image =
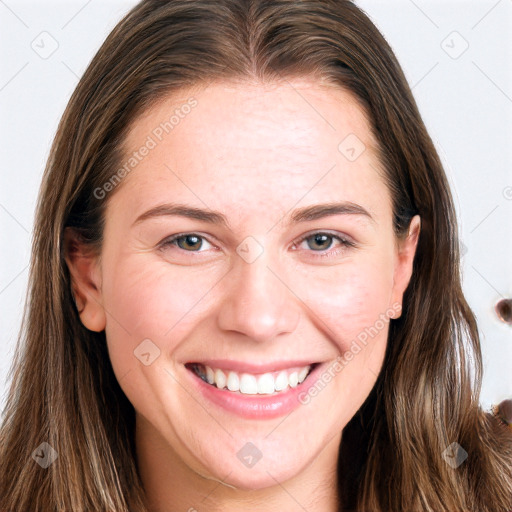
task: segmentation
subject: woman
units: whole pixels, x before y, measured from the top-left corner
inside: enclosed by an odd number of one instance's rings
[[[62,118],[45,173],[36,220],[28,312],[1,435],[0,510],[45,511],[307,510],[312,511],[505,511],[512,507],[511,431],[479,408],[481,357],[477,324],[461,292],[456,218],[446,177],[402,72],[389,46],[368,18],[349,1],[146,1],[139,3],[111,33],[82,78]]]

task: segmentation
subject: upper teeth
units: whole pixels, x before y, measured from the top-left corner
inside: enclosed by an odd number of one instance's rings
[[[243,394],[271,394],[277,391],[282,391],[290,387],[294,388],[304,380],[311,369],[311,365],[300,368],[296,368],[272,373],[266,373],[258,375],[247,373],[240,373],[233,371],[224,371],[220,369],[213,369],[206,365],[201,365],[199,373],[203,373],[205,368],[205,376],[208,383],[216,385],[220,389],[226,388],[231,391],[238,391]]]

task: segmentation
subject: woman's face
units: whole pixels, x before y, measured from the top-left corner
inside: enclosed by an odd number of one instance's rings
[[[385,352],[390,317],[399,317],[402,296],[410,277],[419,224],[414,218],[412,236],[399,243],[393,234],[391,197],[381,175],[369,124],[354,99],[344,90],[297,78],[278,86],[219,83],[169,96],[136,120],[126,140],[121,185],[113,180],[99,191],[108,201],[101,258],[75,264],[75,292],[83,306],[81,319],[90,330],[106,330],[109,353],[117,379],[137,413],[138,440],[195,473],[244,489],[263,488],[294,477],[313,465],[335,465],[342,429],[361,406],[377,379]],[[208,363],[222,384],[221,370],[234,390],[238,376],[248,394],[217,387],[200,379],[186,363]],[[320,363],[296,388],[296,376],[303,377],[309,365]],[[274,392],[276,382],[288,388]]]

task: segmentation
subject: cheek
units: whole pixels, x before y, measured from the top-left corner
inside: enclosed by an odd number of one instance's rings
[[[336,341],[341,352],[347,349],[347,345],[362,332],[374,325],[389,308],[389,304],[393,283],[392,269],[389,263],[383,258],[366,260],[362,259],[349,261],[345,264],[317,270],[301,281],[300,296],[309,307],[316,317],[320,319],[319,327],[324,326],[327,336]]]
[[[368,396],[376,381],[384,359],[387,342],[389,319],[392,313],[389,304],[393,280],[389,262],[384,258],[373,257],[366,260],[362,258],[347,260],[340,265],[322,268],[301,276],[296,282],[300,287],[299,296],[308,307],[303,310],[315,327],[334,348],[337,355],[318,380],[301,398],[305,404],[311,403],[323,411],[323,420],[328,424],[338,425],[342,428],[354,415]]]
[[[144,340],[149,339],[163,352],[170,353],[185,335],[185,330],[190,329],[192,320],[201,312],[201,300],[215,282],[216,277],[212,274],[196,274],[183,268],[173,269],[165,262],[148,263],[144,261],[144,254],[126,260],[110,268],[111,272],[104,272],[108,278],[104,280],[102,290],[107,317],[106,333],[113,364],[128,366],[134,364],[134,351]]]

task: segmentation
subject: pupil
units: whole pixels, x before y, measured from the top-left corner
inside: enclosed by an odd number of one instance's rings
[[[193,235],[188,235],[184,237],[183,238],[182,240],[185,240],[187,245],[190,247],[188,248],[195,248],[189,246],[200,245],[200,242],[198,237]]]
[[[321,234],[317,234],[313,236],[316,244],[320,244],[325,243],[326,239],[329,239],[330,237],[329,235]],[[321,239],[323,239],[323,243],[322,241]]]

